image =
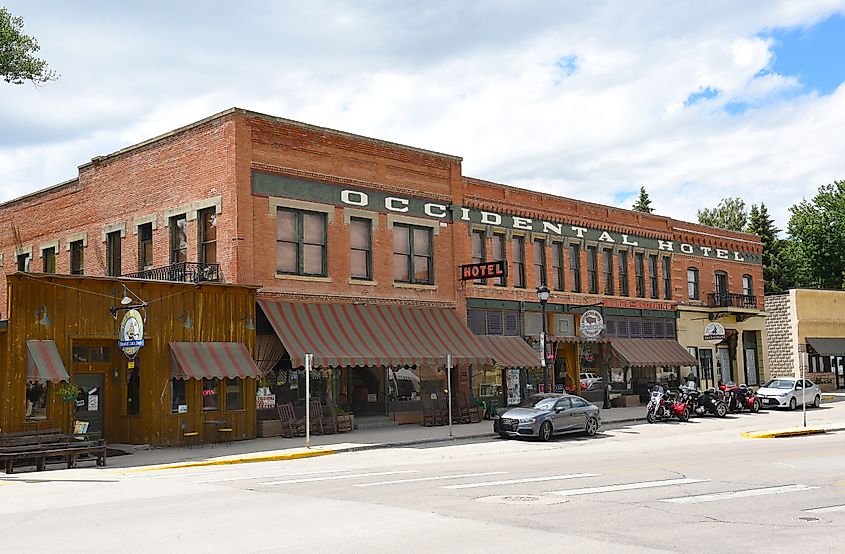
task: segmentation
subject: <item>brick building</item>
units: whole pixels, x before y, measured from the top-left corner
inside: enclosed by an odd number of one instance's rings
[[[536,287],[546,284],[552,294],[545,306],[550,386],[578,388],[580,371],[599,371],[622,393],[637,395],[652,381],[673,379],[714,357],[702,354],[700,322],[720,319],[736,326],[724,339],[725,364],[733,360],[734,380],[743,381],[738,344],[754,346],[758,361],[765,346],[758,302],[762,300],[761,245],[757,237],[516,188],[462,176],[461,158],[232,108],[182,128],[86,163],[75,179],[0,205],[0,278],[17,271],[191,281],[212,280],[261,286],[258,296],[266,307],[257,312],[259,364],[273,369],[280,394],[298,394],[295,350],[310,347],[347,354],[361,341],[339,329],[337,310],[321,311],[318,329],[338,329],[331,341],[297,346],[280,333],[278,314],[272,306],[388,306],[457,312],[476,335],[521,336],[536,344],[545,325]],[[437,381],[439,370],[415,368],[417,381],[400,382],[391,368],[348,366],[327,373],[318,390],[351,406],[356,395],[371,413],[391,412],[390,398],[418,401],[427,381]],[[541,369],[476,363],[459,370],[457,382],[474,396],[505,402],[508,387],[522,395],[537,390],[545,377]],[[507,262],[508,276],[483,282],[459,282],[457,269],[461,264],[497,259]],[[605,327],[599,336],[586,340],[578,328],[583,311],[598,311]]]

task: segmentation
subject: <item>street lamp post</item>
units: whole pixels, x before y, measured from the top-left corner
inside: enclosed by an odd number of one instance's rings
[[[542,314],[542,330],[543,336],[541,342],[541,361],[543,368],[543,378],[544,392],[549,392],[549,386],[550,388],[548,361],[546,357],[547,328],[546,307],[547,302],[550,296],[550,292],[548,288],[544,283],[537,290],[537,295],[541,306]]]

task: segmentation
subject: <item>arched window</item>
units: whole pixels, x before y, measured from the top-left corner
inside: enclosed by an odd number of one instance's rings
[[[690,300],[700,300],[699,273],[698,268],[691,267],[687,269],[688,292],[688,296]]]

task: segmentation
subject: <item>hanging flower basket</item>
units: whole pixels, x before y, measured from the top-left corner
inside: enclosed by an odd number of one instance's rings
[[[72,402],[77,398],[81,389],[73,383],[65,382],[61,382],[54,388],[55,394],[59,396],[64,402]]]

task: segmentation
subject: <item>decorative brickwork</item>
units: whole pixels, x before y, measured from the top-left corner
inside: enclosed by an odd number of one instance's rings
[[[789,294],[765,296],[765,310],[767,314],[765,326],[768,342],[767,358],[769,374],[771,378],[787,376],[795,376],[794,364],[795,350],[792,340],[794,330],[792,327],[790,314],[791,310]]]

